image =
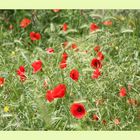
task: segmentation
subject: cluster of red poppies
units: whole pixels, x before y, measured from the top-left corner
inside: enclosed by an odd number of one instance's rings
[[[18,70],[17,71],[17,76],[18,74],[20,76],[20,80],[23,81],[27,80],[26,79],[25,73],[25,69],[24,66],[20,66]]]
[[[63,69],[67,67],[67,61],[68,55],[65,51],[62,55],[62,58],[60,59],[62,59],[60,63],[60,68]]]
[[[100,50],[100,46],[96,46],[94,49],[96,53],[97,51],[97,58],[93,58],[91,62],[91,67],[95,69],[92,76],[93,79],[97,79],[101,74],[100,70],[102,67],[102,60],[104,59],[104,55],[103,54]]]
[[[48,90],[46,94],[46,101],[47,99],[50,103],[51,102],[56,98],[62,98],[65,96],[66,92],[66,85],[62,84],[58,84],[53,90]],[[92,68],[95,68],[95,70],[93,73],[92,77],[93,79],[95,78],[97,79],[101,74],[102,73],[98,70],[102,67],[101,61],[104,59],[104,55],[100,51],[99,52],[100,48],[98,45],[95,49],[95,50],[97,53],[98,58],[97,59],[95,58],[92,60],[91,65]],[[74,116],[77,118],[82,118],[85,114],[86,113],[85,108],[83,104],[75,103],[71,106],[70,110],[73,116]],[[38,61],[33,62],[31,66],[33,67],[33,73],[35,73],[41,70],[42,68],[42,63],[40,60],[36,60]],[[68,53],[64,52],[61,59],[60,66],[61,69],[65,69],[67,66]],[[76,69],[72,69],[70,72],[70,78],[75,81],[78,81],[80,75],[78,70]],[[26,79],[25,70],[24,66],[20,66],[18,70],[17,69],[17,74],[19,75],[21,80],[23,81]],[[41,37],[40,33],[35,32],[31,32],[30,35],[30,39],[33,41],[41,39]],[[21,21],[20,26],[23,28],[27,27],[31,22],[29,19],[26,18]],[[90,31],[92,32],[98,30],[99,28],[95,23],[91,23],[90,27]],[[78,51],[78,48],[76,44],[74,43],[72,43],[70,47],[76,51]],[[68,30],[68,26],[65,22],[62,27],[62,29],[64,32]],[[52,48],[47,48],[46,50],[48,54],[50,54],[54,52],[54,49]],[[64,42],[64,47],[66,48],[69,44],[68,42]],[[61,10],[56,9],[52,10],[55,12],[59,12]]]
[[[38,71],[42,70],[42,64],[41,60],[36,60],[36,61],[31,64],[31,65],[33,69],[33,74],[37,73]],[[25,67],[24,66],[20,66],[18,70],[16,71],[18,76],[19,76],[21,81],[25,81],[26,80]]]
[[[65,96],[66,92],[66,85],[64,84],[60,84],[58,85],[52,90],[48,90],[46,94],[46,99],[50,102],[54,100],[56,98],[63,98]]]
[[[95,52],[97,57],[92,59],[90,65],[94,70],[92,75],[91,78],[94,79],[98,79],[101,74],[101,69],[103,65],[102,62],[104,60],[104,56],[102,52],[101,53],[101,48],[100,46],[96,46],[94,49]],[[52,89],[47,91],[45,97],[47,101],[52,102],[54,99],[63,98],[65,97],[67,90],[66,85],[62,83],[60,84],[59,84]],[[86,112],[85,106],[81,103],[73,103],[70,108],[70,111],[73,116],[79,119],[83,118],[85,116]],[[34,74],[42,70],[42,68],[43,64],[41,60],[35,60],[31,65],[33,69],[33,74]],[[24,66],[20,66],[18,70],[16,71],[18,76],[19,76],[21,81],[25,81],[27,78],[25,68]],[[60,65],[59,65],[61,69],[65,69],[67,67],[67,63],[68,55],[65,51],[62,55]],[[76,82],[77,82],[80,76],[79,71],[76,69],[72,69],[69,74],[70,78]],[[34,32],[30,32],[30,39],[33,41],[42,39],[40,33]],[[20,26],[22,28],[26,28],[31,22],[31,20],[25,18],[21,21]],[[90,27],[90,31],[92,32],[97,30],[100,28],[95,23],[91,23]],[[124,87],[120,89],[120,96],[123,97],[127,95],[127,92],[125,87]],[[71,48],[78,52],[78,48],[76,44],[72,42],[71,47]],[[68,30],[68,26],[65,22],[62,27],[62,29],[64,32]],[[47,48],[46,50],[48,54],[54,53],[54,49],[52,48]],[[113,24],[112,23],[111,21],[106,21],[102,24],[109,26]],[[0,86],[3,86],[4,82],[4,78],[1,77],[0,80]],[[99,118],[95,113],[93,116],[93,120],[96,120],[96,122]],[[64,42],[64,47],[67,47],[69,43],[68,42]],[[61,10],[57,9],[52,10],[55,12],[59,12]],[[129,100],[129,104],[131,102],[135,102],[133,100]],[[107,121],[103,120],[104,123]]]

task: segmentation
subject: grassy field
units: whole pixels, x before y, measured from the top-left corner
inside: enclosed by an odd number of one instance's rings
[[[1,10],[0,13],[0,130],[88,130],[140,130],[140,10],[56,10]],[[94,63],[95,58],[98,62]],[[76,105],[79,107],[74,106],[72,109],[72,105]]]

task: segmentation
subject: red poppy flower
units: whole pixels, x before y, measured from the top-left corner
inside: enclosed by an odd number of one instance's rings
[[[68,27],[69,26],[65,23],[64,22],[62,29],[63,31],[67,31]]]
[[[76,51],[78,51],[78,47],[74,42],[71,46],[71,48],[75,50]]]
[[[20,80],[23,81],[27,80],[26,79],[25,73],[25,69],[24,66],[20,66],[18,70],[17,71],[17,76],[18,74],[20,76]]]
[[[49,100],[47,101],[52,102],[54,99],[52,92],[54,92],[52,90],[48,90],[46,93],[46,97],[45,95],[46,100]]]
[[[91,23],[90,28],[91,33],[92,32],[98,30],[99,28],[95,23]]]
[[[114,118],[114,123],[117,125],[121,124],[120,123],[120,119],[116,118],[115,120]]]
[[[125,97],[127,95],[126,88],[124,87],[120,89],[120,94],[119,92],[120,97]]]
[[[3,77],[0,77],[0,86],[1,88],[4,84],[5,80]]]
[[[74,81],[78,81],[79,77],[79,73],[78,70],[75,69],[71,70],[70,75],[70,76]]]
[[[112,21],[104,21],[103,24],[107,26],[111,26],[112,25]]]
[[[53,98],[63,98],[65,96],[66,92],[66,86],[64,84],[60,84],[58,85],[53,89],[52,94]]]
[[[92,118],[94,121],[98,121],[99,119],[99,118],[95,113]]]
[[[67,67],[67,64],[66,59],[62,59],[62,61],[60,63],[60,68],[63,69]]]
[[[41,37],[40,33],[32,32],[30,32],[30,39],[33,41],[42,39],[41,38]]]
[[[102,52],[98,52],[97,55],[98,56],[98,60],[102,61],[104,58],[104,56]]]
[[[94,49],[95,52],[99,52],[100,50],[100,46],[96,46]]]
[[[73,103],[70,108],[70,111],[73,116],[78,119],[81,119],[85,116],[86,112],[84,105],[79,103]]]
[[[38,60],[32,63],[33,71],[34,74],[41,70],[42,70],[42,64],[41,60]]]
[[[94,73],[93,71],[92,79],[97,79],[101,74],[102,73],[98,70],[100,69],[95,69]]]
[[[48,54],[50,54],[54,53],[54,49],[52,48],[47,48],[46,50]]]
[[[68,55],[65,51],[62,55],[62,59],[67,60],[68,56]]]
[[[31,22],[31,20],[27,18],[24,18],[20,23],[20,27],[22,28],[26,28]]]
[[[94,68],[98,68],[98,69],[102,67],[102,65],[100,61],[101,60],[99,60],[95,58],[93,59],[92,59],[91,63],[91,67]]]
[[[60,9],[53,9],[53,13],[54,12],[56,13],[60,11]]]

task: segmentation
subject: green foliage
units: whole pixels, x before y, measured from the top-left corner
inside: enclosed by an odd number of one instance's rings
[[[0,77],[5,77],[6,80],[4,86],[0,88],[0,130],[140,130],[140,107],[127,104],[127,99],[133,98],[140,102],[140,33],[140,23],[139,10],[61,10],[60,12],[56,13],[51,10],[1,10],[0,15]],[[104,63],[102,70],[102,76],[98,79],[94,80],[90,78],[93,70],[90,66],[90,62],[96,55],[93,49],[97,45],[102,46],[101,50],[105,56]],[[65,98],[56,100],[50,103],[45,100],[46,91],[53,88],[60,83],[65,83],[67,86],[67,94]],[[70,106],[75,100],[81,102],[85,105],[87,112],[86,117],[80,120],[75,119],[71,114],[69,110]],[[38,59],[40,59],[43,63],[43,68],[42,72],[36,74],[32,74],[32,70],[31,63]],[[21,65],[25,65],[27,79],[25,82],[21,82],[17,76],[16,71]],[[61,55],[65,50],[68,54],[68,67],[62,71],[59,67],[59,64],[61,60]],[[76,83],[69,78],[69,71],[74,68],[78,69],[80,73],[80,78]],[[63,48],[62,43],[66,41],[77,44],[79,50],[77,53],[73,50]],[[20,22],[24,17],[31,19],[32,23],[25,29],[20,28]],[[39,32],[41,35],[41,40],[32,42],[29,35],[31,31]],[[93,22],[100,26],[100,30],[91,34],[89,31],[89,25]],[[127,88],[128,95],[125,99],[118,96],[120,87],[124,87],[123,86]],[[101,23],[107,20],[111,20],[114,24],[108,27]],[[52,47],[56,51],[50,55],[47,54],[45,49]],[[97,122],[92,120],[92,114],[97,114],[101,118]],[[68,24],[68,31],[63,32],[61,28],[64,22]],[[119,117],[121,121],[120,125],[115,125],[113,120]],[[3,109],[5,105],[9,106],[9,112],[5,113]],[[43,85],[46,78],[49,86],[45,89]],[[104,100],[103,104],[99,105],[95,103],[98,100]],[[107,120],[107,125],[102,124],[102,120]],[[13,25],[13,30],[9,29],[9,25]],[[133,86],[129,92],[128,85]],[[88,53],[83,53],[83,51],[88,51]]]

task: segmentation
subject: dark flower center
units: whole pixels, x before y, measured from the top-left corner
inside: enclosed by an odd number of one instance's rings
[[[75,73],[72,73],[72,77],[75,78]]]
[[[95,66],[96,68],[98,64],[98,63],[96,60],[94,64]]]
[[[82,108],[79,107],[77,110],[78,112],[82,112]]]

